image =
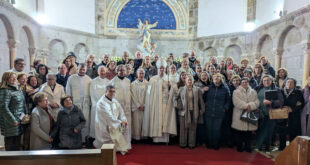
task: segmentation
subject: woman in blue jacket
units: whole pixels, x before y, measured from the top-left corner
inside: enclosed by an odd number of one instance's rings
[[[207,131],[207,146],[208,148],[212,148],[218,150],[219,148],[220,135],[222,123],[225,116],[225,113],[229,110],[231,101],[231,97],[229,89],[224,84],[222,81],[222,74],[218,73],[212,76],[212,82],[210,86],[208,91],[204,93],[205,109],[205,120]]]

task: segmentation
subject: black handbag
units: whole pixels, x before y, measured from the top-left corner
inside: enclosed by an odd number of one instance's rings
[[[247,110],[243,110],[240,117],[240,120],[244,121],[256,126],[257,125],[261,115],[259,110],[251,111],[252,112],[247,112]]]

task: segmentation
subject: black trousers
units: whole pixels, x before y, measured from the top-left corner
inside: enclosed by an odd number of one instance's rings
[[[225,116],[222,123],[221,134],[221,142],[222,144],[227,146],[229,147],[233,147],[233,146],[235,142],[234,143],[233,133],[233,129],[231,128],[232,120],[232,113],[228,111],[228,112],[225,113]]]
[[[207,143],[208,147],[214,148],[217,149],[219,148],[219,144],[221,136],[221,130],[223,118],[210,117],[206,117],[205,120],[207,122],[205,122],[207,130]]]
[[[251,131],[244,131],[236,130],[234,131],[235,133],[236,140],[237,146],[237,150],[240,151],[246,150],[247,151],[251,151],[251,139],[252,135]]]
[[[6,137],[4,138],[5,146],[5,150],[8,151],[17,151],[21,149],[21,135],[17,136]]]

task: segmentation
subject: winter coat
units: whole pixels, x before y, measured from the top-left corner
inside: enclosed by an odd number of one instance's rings
[[[74,105],[74,107],[70,110],[65,110],[63,107],[58,114],[57,121],[53,130],[51,134],[52,137],[59,135],[59,141],[60,139],[59,147],[62,148],[74,149],[78,149],[82,148],[82,137],[81,130],[84,126],[86,121],[84,116],[82,112],[78,107]],[[78,129],[78,133],[74,133],[74,129]]]
[[[200,89],[202,93],[203,95],[204,93],[204,92],[203,88],[209,85],[209,81],[205,82],[204,82],[199,79],[199,80],[194,83],[194,85]]]
[[[20,120],[21,115],[26,114],[28,113],[25,102],[25,97],[24,99],[23,91],[18,90],[16,87],[11,87],[7,88],[1,88],[0,91],[0,125],[1,133],[4,137],[17,136],[23,133],[20,123],[21,119]],[[18,126],[13,125],[17,122],[18,124],[19,122]]]
[[[188,90],[187,86],[186,86],[179,88],[175,101],[179,103],[178,106],[178,115],[181,116],[186,116],[187,119],[190,115],[190,113],[187,104],[188,106],[188,93],[187,95]],[[200,110],[204,112],[205,111],[205,107],[201,92],[199,88],[195,86],[194,85],[192,89],[193,95],[193,107],[194,105],[193,113],[194,117],[191,119],[194,119],[193,123],[197,123],[198,118],[200,114]]]
[[[267,106],[268,110],[260,109],[263,110],[264,115],[269,116],[269,112],[268,114],[270,108],[276,109],[277,108],[281,108],[283,106],[284,102],[284,98],[282,93],[280,89],[278,88],[273,84],[272,84],[270,88],[272,88],[269,90],[277,90],[277,98],[279,99],[275,100],[268,100],[272,102],[271,106]],[[257,93],[258,96],[261,89],[262,90],[264,87],[262,83],[261,85],[257,86],[255,89]],[[264,103],[259,103],[262,104]],[[263,107],[258,107],[261,108]]]
[[[145,72],[145,78],[148,82],[151,78],[151,77],[157,75],[157,71],[155,67],[154,66],[147,68],[143,68]]]
[[[240,117],[244,109],[245,111],[249,105],[250,106],[252,111],[257,109],[259,105],[259,102],[256,91],[249,87],[247,90],[244,88],[240,86],[233,92],[233,103],[234,107],[233,109],[232,128],[233,128],[237,130],[244,131],[253,131],[257,130],[258,127],[254,125],[244,121],[240,120]]]
[[[208,91],[204,93],[205,109],[205,117],[209,117],[222,118],[225,116],[225,112],[229,110],[230,106],[231,98],[229,89],[222,83],[220,86],[216,86],[212,83],[213,84],[209,85],[209,89]]]
[[[51,103],[57,103],[59,107],[61,106],[60,104],[61,96],[62,98],[65,94],[63,86],[60,86],[62,85],[56,83],[54,90],[55,91],[52,91],[50,86],[46,83],[44,84],[43,84],[40,90],[40,92],[43,92],[47,94],[48,102]],[[56,113],[56,117],[58,113],[60,109],[61,108],[54,108],[53,109]],[[56,120],[57,122],[57,119]]]
[[[37,105],[36,108],[33,109],[31,116],[31,125],[30,144],[30,149],[33,150],[40,150],[49,149],[52,147],[51,143],[48,142],[49,136],[50,138],[51,126],[52,128],[50,121],[49,116],[46,111],[41,108],[41,107]],[[48,106],[47,110],[51,116],[53,120],[52,121],[52,125],[54,125],[55,118],[57,117],[55,112]]]
[[[310,118],[308,118],[308,123],[307,121],[307,117],[308,111],[310,116],[310,88],[308,87],[307,87],[303,89],[303,96],[305,101],[305,105],[302,111],[301,115],[301,119],[302,135],[305,136],[310,136]]]
[[[288,106],[293,110],[291,111],[293,112],[289,113],[289,117],[287,123],[288,123],[288,127],[292,130],[295,130],[299,132],[299,135],[301,132],[301,120],[300,115],[303,109],[305,103],[303,95],[300,89],[294,89],[292,93],[290,93],[287,97],[284,93],[285,87],[282,91],[284,98],[284,106]]]
[[[272,64],[268,63],[264,65],[263,64],[264,70],[266,75],[272,75],[270,76],[275,77],[275,69],[270,65]]]
[[[253,89],[255,89],[258,85],[258,83],[255,78],[252,77],[249,82],[250,87]]]
[[[61,85],[65,88],[67,83],[67,81],[69,77],[69,75],[61,76],[61,75],[59,72],[56,76],[57,79],[56,80],[57,83]]]

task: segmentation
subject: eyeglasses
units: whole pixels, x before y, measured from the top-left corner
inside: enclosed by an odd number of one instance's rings
[[[17,63],[17,65],[26,66],[26,64],[24,63]]]
[[[56,80],[54,79],[49,79],[51,78],[47,79],[48,80]]]

